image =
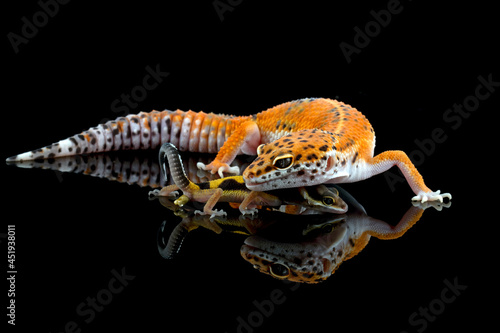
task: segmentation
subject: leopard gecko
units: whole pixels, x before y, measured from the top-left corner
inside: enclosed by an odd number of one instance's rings
[[[363,114],[349,105],[339,101],[325,98],[306,98],[281,104],[259,113],[247,116],[235,116],[189,111],[154,111],[121,117],[45,147],[7,158],[7,162],[17,162],[36,159],[52,159],[56,157],[123,149],[142,149],[155,148],[166,142],[170,142],[183,151],[217,153],[216,158],[209,164],[198,163],[198,168],[222,175],[226,172],[239,174],[239,168],[229,166],[238,154],[259,155],[242,175],[248,189],[258,191],[315,185],[327,183],[346,183],[360,181],[381,173],[394,166],[400,169],[415,195],[412,200],[424,202],[451,198],[451,194],[429,189],[415,166],[403,151],[389,150],[374,156],[375,134],[371,125]]]

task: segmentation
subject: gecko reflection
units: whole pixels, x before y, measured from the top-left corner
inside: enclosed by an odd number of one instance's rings
[[[123,152],[112,152],[100,154],[71,156],[48,159],[42,159],[19,162],[11,162],[8,164],[23,168],[34,168],[50,170],[63,173],[68,173],[81,174],[139,186],[144,187],[159,188],[174,184],[172,179],[166,179],[164,174],[169,174],[168,165],[163,166],[167,168],[163,173],[157,158],[157,154],[151,154],[141,151],[125,151]],[[208,181],[219,177],[208,172],[201,171],[196,167],[197,163],[208,163],[214,158],[206,154],[195,154],[191,153],[183,158],[183,165],[189,178],[196,182]],[[242,155],[241,158],[237,158],[234,163],[243,171],[252,160],[246,160]]]
[[[229,215],[225,218],[193,215],[189,210],[194,209],[185,206],[180,208],[164,197],[159,199],[162,204],[184,219],[170,233],[166,233],[167,225],[164,221],[158,233],[158,249],[163,258],[172,259],[180,252],[183,241],[190,232],[200,227],[210,230],[218,234],[224,231],[248,236],[244,239],[240,252],[242,257],[260,272],[276,278],[305,283],[318,283],[330,277],[344,261],[352,258],[365,249],[371,237],[387,240],[399,238],[421,218],[425,209],[431,206],[439,210],[443,207],[449,207],[452,203],[414,203],[395,226],[369,216],[361,205],[345,191],[339,188],[342,198],[348,202],[350,209],[347,213],[340,215],[326,214],[328,215],[288,216],[277,212],[265,211],[259,212],[259,218],[250,219],[242,215]]]

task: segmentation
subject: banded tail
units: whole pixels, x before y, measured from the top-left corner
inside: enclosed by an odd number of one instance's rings
[[[129,149],[153,149],[164,143],[169,142],[178,147],[180,151],[185,151],[207,153],[216,153],[222,146],[231,133],[240,122],[249,117],[239,117],[200,112],[186,111],[153,111],[148,113],[142,112],[136,115],[129,115],[98,125],[78,134],[44,147],[7,158],[5,162],[19,162],[42,159],[50,159],[59,157]]]
[[[164,173],[169,169],[172,179],[177,186],[184,192],[190,191],[189,186],[195,186],[187,176],[185,172],[181,158],[176,147],[171,143],[164,143],[161,147],[159,153],[159,158],[160,166]],[[168,169],[165,163],[165,155],[168,161]],[[167,174],[164,174],[165,179],[167,179]]]

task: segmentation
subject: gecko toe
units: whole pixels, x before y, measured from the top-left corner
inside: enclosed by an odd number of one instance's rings
[[[438,201],[443,204],[444,198],[448,198],[448,200],[452,200],[452,195],[449,193],[445,193],[441,194],[439,190],[435,192],[424,192],[422,191],[412,198],[412,201],[418,201],[422,203],[424,203],[428,201]]]

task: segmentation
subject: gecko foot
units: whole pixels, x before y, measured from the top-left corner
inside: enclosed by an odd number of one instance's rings
[[[442,211],[443,208],[448,208],[452,205],[450,199],[448,202],[444,203],[437,201],[427,201],[423,203],[419,201],[413,201],[412,204],[415,207],[417,207],[424,210],[429,209],[427,208],[432,207],[438,211]]]
[[[159,197],[167,197],[173,199],[178,197],[179,196],[179,192],[177,191],[166,192],[165,189],[166,187],[162,188],[164,189],[156,189],[149,192],[148,195],[149,198],[152,199]]]
[[[253,215],[258,213],[258,209],[256,208],[248,208],[244,209],[240,208],[240,211],[242,215],[249,215],[253,217],[253,216],[255,216]]]
[[[444,198],[448,198],[450,201],[452,198],[451,194],[447,193],[440,194],[439,190],[435,192],[424,192],[422,191],[418,193],[418,195],[413,197],[411,201],[419,201],[422,203],[424,203],[428,201],[438,201],[442,203],[444,199]]]
[[[197,163],[197,167],[202,170],[209,171],[213,174],[217,172],[222,179],[224,176],[223,172],[239,175],[240,173],[239,167],[235,166],[231,167],[226,163],[219,162],[215,160],[210,163],[211,164],[205,165],[204,163],[200,162]]]
[[[223,210],[222,209],[220,210],[214,209],[216,210],[211,210],[207,212],[197,210],[193,213],[196,215],[210,215],[210,218],[227,216],[227,213]]]

